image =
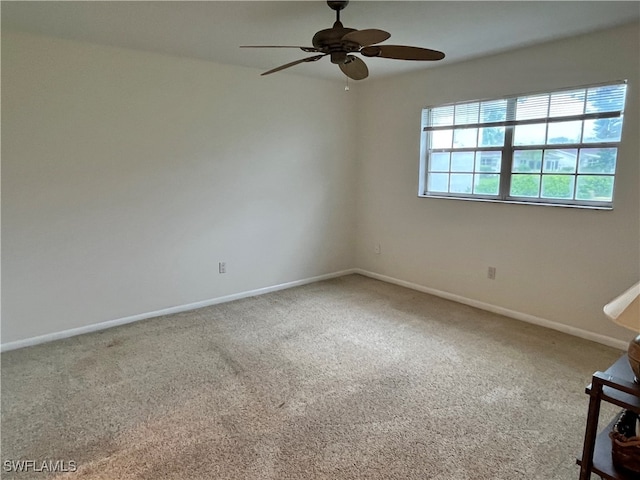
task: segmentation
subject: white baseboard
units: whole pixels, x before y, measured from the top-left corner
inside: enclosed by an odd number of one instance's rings
[[[352,274],[358,274],[443,298],[526,322],[555,330],[602,344],[623,350],[627,350],[627,342],[531,315],[519,312],[458,295],[380,274],[357,268],[354,268],[276,285],[168,308],[98,323],[6,343],[0,345],[0,352],[4,352],[83,334],[107,329],[113,327],[151,318],[188,311],[213,305],[264,294]]]
[[[6,343],[0,344],[0,352],[3,352],[40,344],[56,340],[107,329],[113,327],[151,318],[183,312],[218,304],[304,285],[356,273],[354,268],[299,280],[215,298],[140,314],[70,329]]]
[[[625,351],[627,350],[628,342],[567,325],[531,315],[490,304],[447,292],[427,287],[421,285],[380,274],[356,268],[354,273],[401,286],[443,298],[501,315],[558,331],[589,340]]]

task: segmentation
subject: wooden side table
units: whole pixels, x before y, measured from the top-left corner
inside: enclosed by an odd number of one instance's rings
[[[576,462],[581,466],[579,480],[591,480],[591,472],[606,480],[631,480],[638,479],[637,475],[617,469],[612,463],[610,432],[617,418],[614,418],[608,426],[598,433],[598,425],[601,401],[604,401],[635,412],[640,414],[640,385],[635,383],[632,371],[626,354],[604,372],[595,372],[592,378],[592,383],[584,389],[590,397],[588,414],[582,456]]]

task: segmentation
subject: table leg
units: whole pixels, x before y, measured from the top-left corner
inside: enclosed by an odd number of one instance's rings
[[[603,385],[594,377],[592,384],[589,394],[590,394],[589,408],[588,413],[580,472],[579,480],[590,480],[593,463],[593,456],[598,426],[599,415]]]

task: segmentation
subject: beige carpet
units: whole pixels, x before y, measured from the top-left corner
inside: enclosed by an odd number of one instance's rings
[[[355,275],[152,320],[2,354],[2,462],[20,459],[74,461],[79,469],[74,474],[2,473],[5,479],[77,478],[82,479],[415,479],[449,480],[504,479],[576,480],[579,472],[574,459],[581,450],[588,399],[583,390],[593,371],[607,367],[622,354],[617,350],[400,287]],[[605,417],[617,410],[604,407]]]

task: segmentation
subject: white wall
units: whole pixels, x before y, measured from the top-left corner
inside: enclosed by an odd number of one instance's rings
[[[624,341],[630,334],[603,319],[602,305],[640,278],[640,192],[638,26],[636,25],[393,78],[365,80],[346,95],[341,84],[284,74],[261,78],[256,70],[2,31],[2,344],[316,276],[354,267]],[[613,212],[495,204],[417,198],[421,107],[426,105],[558,88],[625,78],[630,82]],[[485,278],[488,265],[498,267],[495,282]],[[217,262],[227,261],[228,274],[218,275]],[[383,247],[380,256],[373,252],[377,242]]]
[[[358,103],[360,192],[357,216],[358,222],[356,265],[369,271],[613,338],[628,340],[632,334],[608,322],[602,313],[602,305],[640,279],[640,204],[639,97],[639,30],[637,24],[602,32],[393,78],[368,81],[359,92]],[[421,107],[429,105],[555,89],[620,79],[629,79],[622,145],[620,149],[613,212],[551,207],[511,205],[417,198]],[[493,281],[487,279],[487,266],[497,267],[497,278]],[[380,243],[382,254],[374,254],[375,243]]]
[[[340,84],[283,74],[260,78],[257,70],[3,31],[2,44],[2,344],[10,342],[334,272],[353,266],[355,198],[354,194],[353,101]],[[228,274],[218,275],[218,261],[227,261]]]

